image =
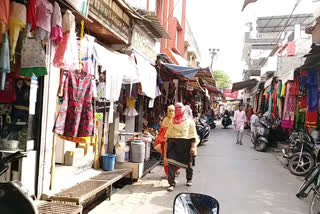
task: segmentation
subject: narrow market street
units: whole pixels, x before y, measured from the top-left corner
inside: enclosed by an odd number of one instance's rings
[[[207,194],[216,198],[220,203],[221,209],[221,213],[230,214],[300,214],[307,213],[308,207],[308,202],[300,200],[294,196],[296,191],[301,183],[300,179],[292,175],[283,166],[273,153],[259,153],[253,150],[247,134],[244,137],[244,146],[236,145],[234,141],[235,135],[231,127],[223,130],[220,125],[211,132],[209,142],[199,148],[196,164],[193,185],[191,188],[184,186],[185,182],[184,173],[178,177],[178,184],[174,192],[170,193],[166,192],[167,182],[163,177],[164,174],[161,167],[157,168],[137,183],[125,187],[113,195],[111,201],[105,201],[90,212],[92,214],[103,214],[107,209],[109,213],[159,213],[163,214],[168,213],[172,213],[172,206],[174,198],[179,192],[197,192]]]

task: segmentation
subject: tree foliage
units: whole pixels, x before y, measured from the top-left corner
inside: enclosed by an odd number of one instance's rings
[[[217,85],[217,87],[227,89],[225,88],[230,88],[231,84],[231,81],[227,73],[223,71],[219,70],[213,72],[213,75],[216,81]]]

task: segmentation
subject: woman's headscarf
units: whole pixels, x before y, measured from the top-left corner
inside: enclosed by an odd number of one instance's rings
[[[167,128],[169,126],[169,122],[172,120],[175,115],[175,109],[174,105],[170,105],[169,107],[168,105],[167,111],[167,115],[164,119],[161,125],[162,128]]]
[[[186,104],[185,109],[187,116],[191,118],[192,120],[193,116],[192,110],[188,104],[187,106]]]
[[[175,106],[175,115],[173,119],[173,123],[175,124],[179,124],[185,120],[186,119],[185,110],[185,106],[181,103],[176,103]]]

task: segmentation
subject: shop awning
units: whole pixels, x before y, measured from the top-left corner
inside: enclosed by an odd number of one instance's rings
[[[235,83],[233,83],[232,88],[232,92],[241,90],[242,89],[249,88],[249,89],[254,87],[257,83],[258,81],[255,79],[250,79],[252,80],[247,80]]]
[[[282,80],[283,85],[284,84],[291,80],[294,80],[294,70],[290,70],[292,71],[289,71],[278,76],[279,79]]]
[[[165,38],[169,39],[170,37],[170,36],[163,26],[160,23],[156,13],[151,11],[140,9],[136,9],[138,13],[142,15],[143,16],[143,20],[138,20],[138,25],[144,29],[151,37],[155,39],[158,38]]]
[[[181,56],[175,53],[171,50],[167,48],[166,50],[165,48],[165,52],[174,63],[178,65],[184,66],[188,66],[188,64],[187,60],[186,60]]]
[[[257,93],[261,87],[262,89],[264,84],[263,82],[257,82],[256,86],[253,87],[250,92],[250,96],[255,96],[253,95],[257,94]]]
[[[267,80],[264,85],[264,88],[268,88],[271,84],[273,80],[274,77],[273,76]]]
[[[196,75],[197,73],[201,68],[190,67],[186,66],[181,66],[173,64],[162,63],[162,65],[163,65],[172,71],[182,75],[187,78],[192,80]]]

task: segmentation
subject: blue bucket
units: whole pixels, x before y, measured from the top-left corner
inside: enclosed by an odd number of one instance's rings
[[[113,171],[114,169],[115,163],[115,159],[116,155],[112,154],[105,154],[103,155],[102,156],[103,166],[103,170],[106,171]]]

